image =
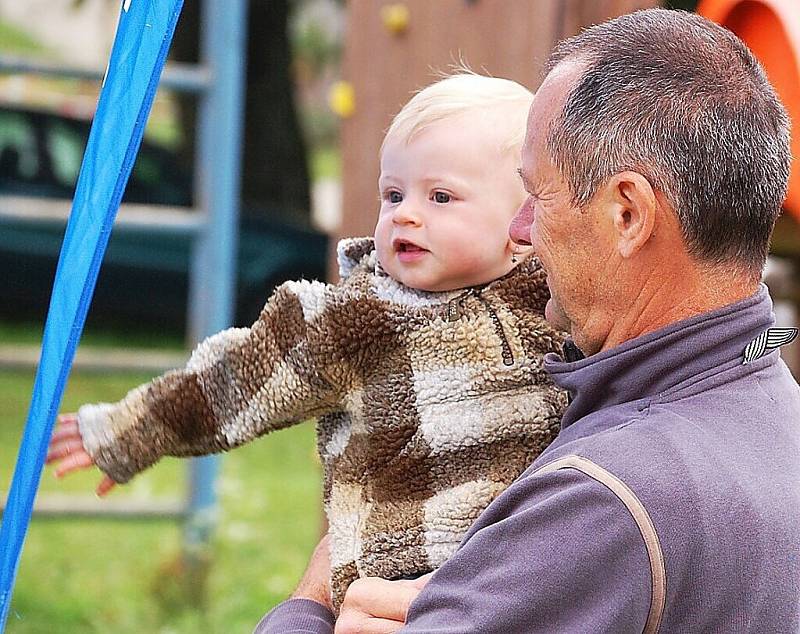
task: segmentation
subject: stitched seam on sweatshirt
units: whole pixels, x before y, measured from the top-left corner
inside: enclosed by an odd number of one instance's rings
[[[575,455],[569,455],[548,464],[536,471],[534,475],[547,473],[566,468],[573,468],[583,473],[606,487],[620,499],[633,518],[644,540],[650,563],[652,588],[650,609],[642,634],[654,634],[658,631],[664,610],[666,594],[666,574],[663,554],[658,536],[649,514],[633,491],[621,480],[611,473],[588,459]]]
[[[616,432],[620,430],[624,429],[631,425],[641,422],[648,418],[650,414],[650,409],[653,401],[649,399],[645,406],[639,410],[639,415],[635,417],[630,419],[623,423],[611,429],[610,432]]]

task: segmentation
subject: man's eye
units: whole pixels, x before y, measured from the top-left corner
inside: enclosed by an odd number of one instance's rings
[[[397,191],[390,191],[386,194],[386,198],[390,203],[395,204],[402,202],[403,198],[401,193]]]
[[[434,201],[437,203],[444,204],[450,202],[451,198],[450,194],[444,192],[438,191],[434,193]]]

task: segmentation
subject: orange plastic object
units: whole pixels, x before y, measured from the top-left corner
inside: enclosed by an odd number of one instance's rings
[[[786,107],[792,120],[792,141],[791,146],[793,158],[788,193],[784,208],[800,220],[800,0],[702,0],[697,7],[698,13],[728,28],[745,42],[762,64],[770,80]]]

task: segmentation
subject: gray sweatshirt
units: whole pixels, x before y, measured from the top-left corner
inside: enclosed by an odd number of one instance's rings
[[[754,296],[732,305],[664,328],[593,356],[569,362],[551,353],[545,365],[557,384],[573,396],[556,440],[515,483],[491,504],[470,529],[457,552],[436,573],[411,606],[405,632],[565,632],[774,632],[800,632],[800,390],[776,351],[769,348],[752,361],[754,345],[745,363],[745,348],[772,325],[771,301],[763,285]],[[323,606],[307,600],[290,600],[278,606],[261,621],[256,632],[332,632],[334,619]]]

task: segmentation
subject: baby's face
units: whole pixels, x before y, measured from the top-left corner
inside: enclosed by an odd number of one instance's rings
[[[519,158],[511,151],[502,152],[494,121],[478,112],[467,113],[437,122],[421,131],[407,144],[401,139],[389,139],[384,147],[379,184],[381,207],[375,233],[377,255],[384,270],[395,279],[412,288],[429,291],[444,291],[482,284],[502,276],[514,267],[511,258],[514,247],[508,236],[509,222],[526,195],[516,173]]]

